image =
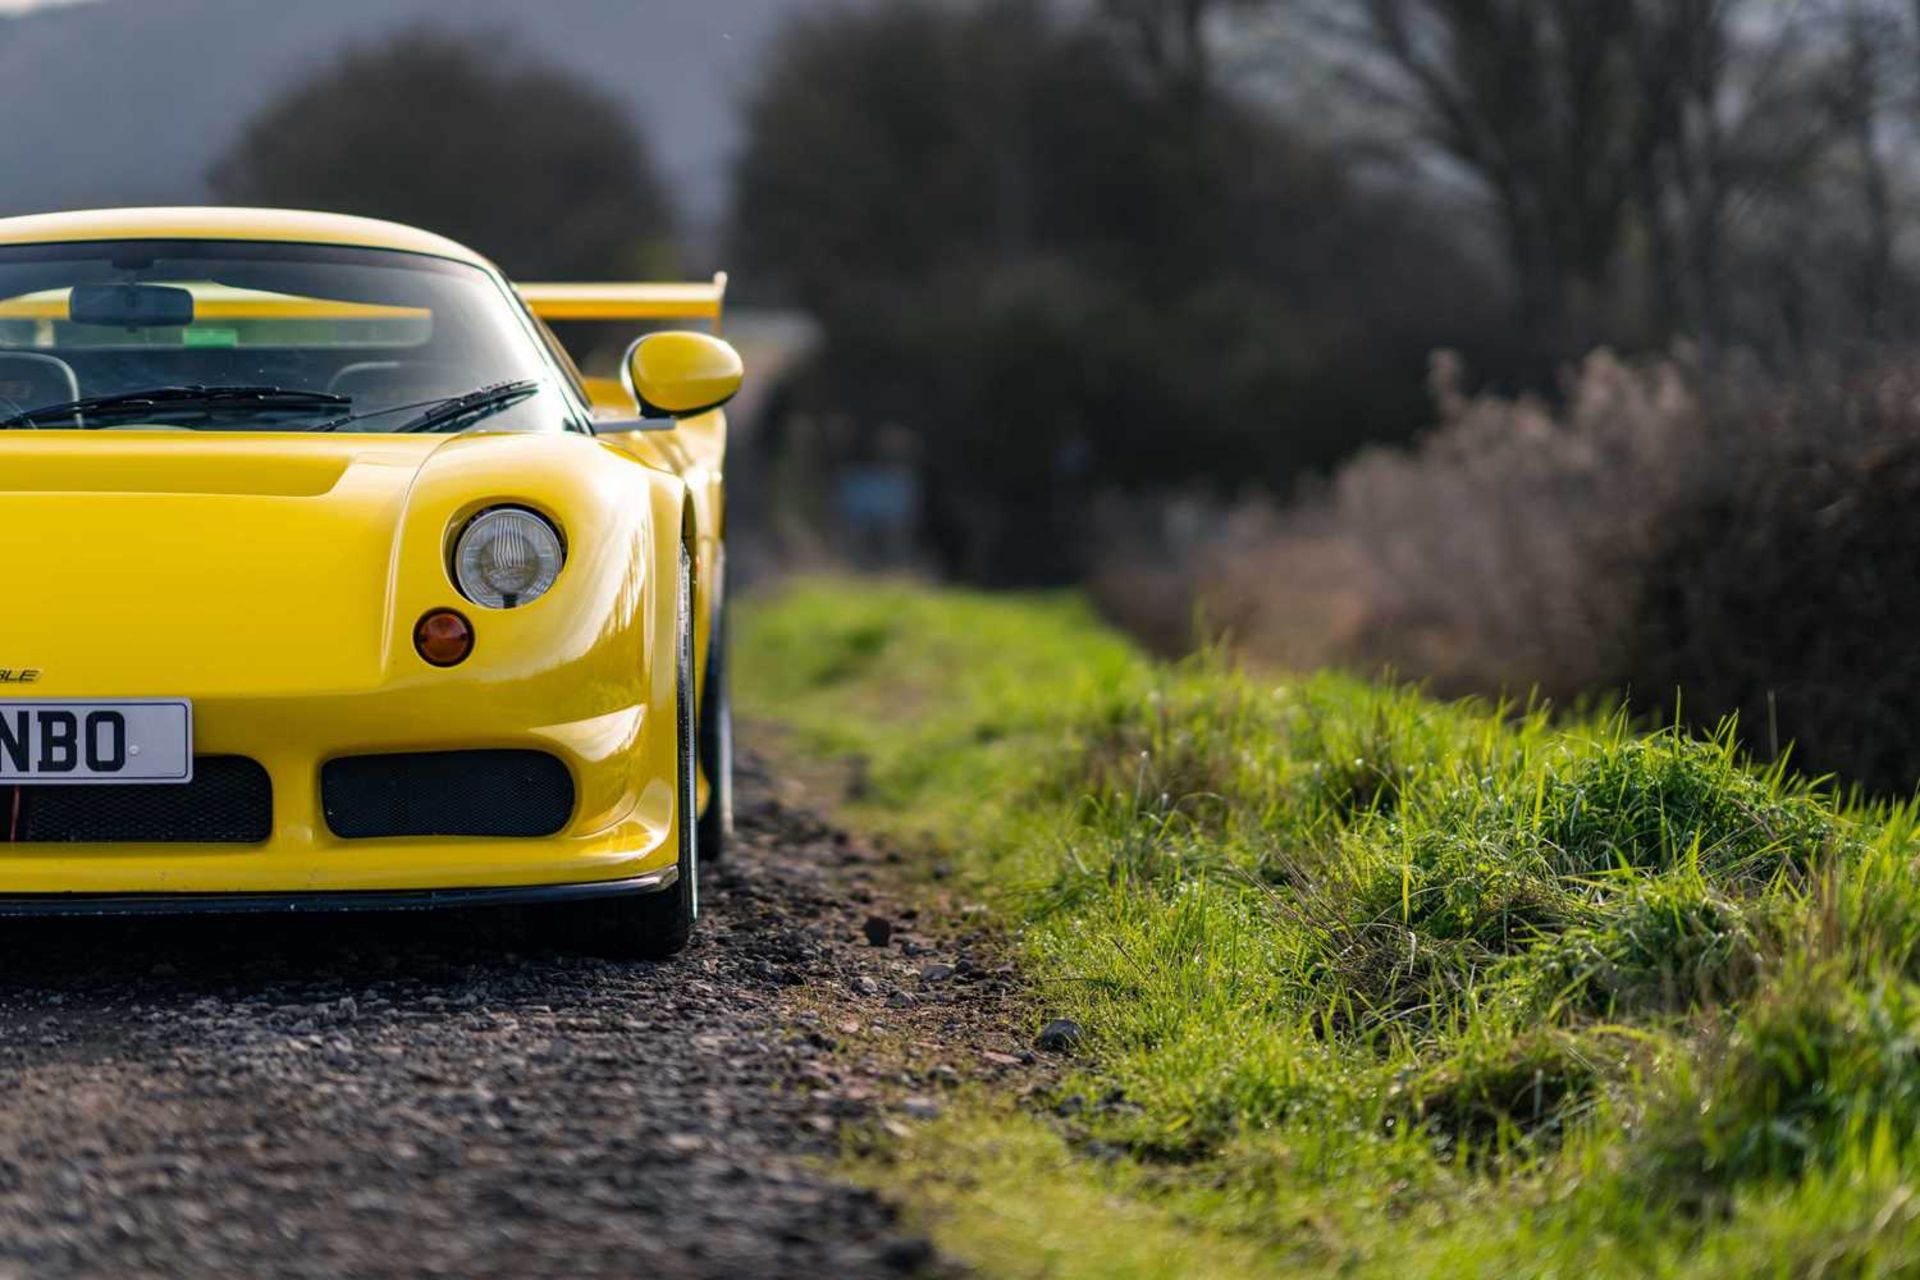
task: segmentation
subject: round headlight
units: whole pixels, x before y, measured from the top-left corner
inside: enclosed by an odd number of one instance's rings
[[[499,507],[485,511],[473,519],[460,534],[453,557],[456,583],[467,599],[485,607],[507,609],[525,605],[545,594],[555,582],[565,558],[561,537],[552,524],[532,511],[515,507]]]

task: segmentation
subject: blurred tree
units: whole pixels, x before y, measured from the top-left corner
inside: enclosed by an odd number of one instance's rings
[[[1916,45],[1904,0],[1289,0],[1318,18],[1363,96],[1413,126],[1413,138],[1389,144],[1411,168],[1465,171],[1489,200],[1519,304],[1518,328],[1533,335],[1544,367],[1603,342],[1634,350],[1691,335],[1788,359],[1815,346],[1899,337],[1914,324],[1910,282],[1899,258],[1902,205],[1894,107],[1906,100]]]
[[[1894,59],[1900,54],[1902,29],[1898,18],[1887,6],[1864,0],[1845,0],[1838,16],[1841,46],[1830,95],[1830,105],[1840,144],[1847,149],[1858,174],[1859,207],[1863,231],[1858,274],[1858,305],[1863,327],[1870,336],[1882,337],[1894,328],[1896,215],[1889,166],[1884,151],[1882,115],[1893,101]]]
[[[519,277],[619,278],[657,271],[670,259],[670,212],[639,134],[618,101],[564,71],[503,56],[499,38],[419,27],[376,44],[357,46],[263,107],[208,176],[217,196],[228,203],[320,208],[417,224],[473,245]]]
[[[1632,230],[1644,235],[1646,259],[1622,264],[1650,276],[1656,313],[1652,336],[1699,335],[1715,349],[1750,348],[1782,361],[1911,337],[1916,318],[1912,275],[1899,253],[1904,205],[1899,157],[1911,138],[1901,108],[1911,100],[1914,35],[1902,0],[1635,0],[1632,37],[1624,46],[1641,92],[1634,128],[1637,177]]]
[[[1633,192],[1634,133],[1644,105],[1625,48],[1635,26],[1635,0],[1362,0],[1362,33],[1403,78],[1428,139],[1481,178],[1492,195],[1519,293],[1522,326],[1561,350],[1577,346],[1587,335],[1575,335],[1576,311],[1607,290]]]
[[[1125,37],[1150,75],[1172,97],[1200,107],[1210,102],[1218,88],[1213,51],[1212,24],[1229,10],[1258,8],[1274,0],[1100,0],[1100,7],[1109,24]]]
[[[1442,238],[1396,207],[1356,191],[1332,156],[1216,85],[1203,112],[1131,51],[1155,41],[1113,38],[1172,13],[1179,41],[1199,38],[1185,5],[1100,10],[1098,24],[1067,23],[1037,1],[993,0],[961,5],[908,0],[802,18],[784,33],[748,107],[748,143],[736,173],[736,238],[744,267],[780,279],[822,320],[827,338],[801,407],[854,420],[848,455],[892,425],[918,437],[927,528],[947,568],[988,581],[1061,581],[1084,568],[1087,497],[1102,486],[1168,487],[1189,482],[1280,488],[1371,440],[1406,435],[1423,419],[1426,351],[1489,332],[1491,288]]]
[[[1632,32],[1630,49],[1640,101],[1630,148],[1635,200],[1645,224],[1656,334],[1665,337],[1696,323],[1701,332],[1718,335],[1724,328],[1724,235],[1727,206],[1733,195],[1724,105],[1730,37],[1727,21],[1731,6],[1724,0],[1673,0],[1665,7],[1642,12]]]

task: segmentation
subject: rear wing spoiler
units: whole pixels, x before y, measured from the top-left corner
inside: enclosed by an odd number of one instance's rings
[[[728,277],[721,271],[709,282],[681,283],[518,283],[515,287],[533,312],[546,321],[705,320],[716,334],[720,332]]]

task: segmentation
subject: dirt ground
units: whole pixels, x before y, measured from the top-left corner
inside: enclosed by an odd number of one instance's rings
[[[1037,1077],[1047,1066],[1031,1050],[1011,970],[986,958],[992,948],[928,928],[889,889],[898,879],[886,856],[829,827],[798,797],[752,768],[742,780],[741,834],[727,862],[709,872],[702,929],[686,955],[663,965],[606,963],[538,949],[515,913],[6,923],[0,944],[0,1276],[259,1275],[312,1276],[842,1276],[947,1274],[953,1269],[879,1197],[832,1174],[828,1162],[848,1137],[937,1114],[943,1092],[964,1079]]]

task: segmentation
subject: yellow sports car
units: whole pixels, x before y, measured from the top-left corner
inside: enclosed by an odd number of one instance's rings
[[[736,351],[709,333],[653,331],[630,347],[622,381],[583,379],[544,320],[720,321],[724,276],[707,285],[514,285],[470,249],[423,231],[359,218],[278,211],[161,208],[0,219],[0,534],[7,560],[6,604],[0,605],[0,914],[327,910],[529,902],[576,944],[610,955],[663,956],[684,946],[698,913],[699,868],[727,834],[731,769],[723,636],[723,405],[743,378]]]

